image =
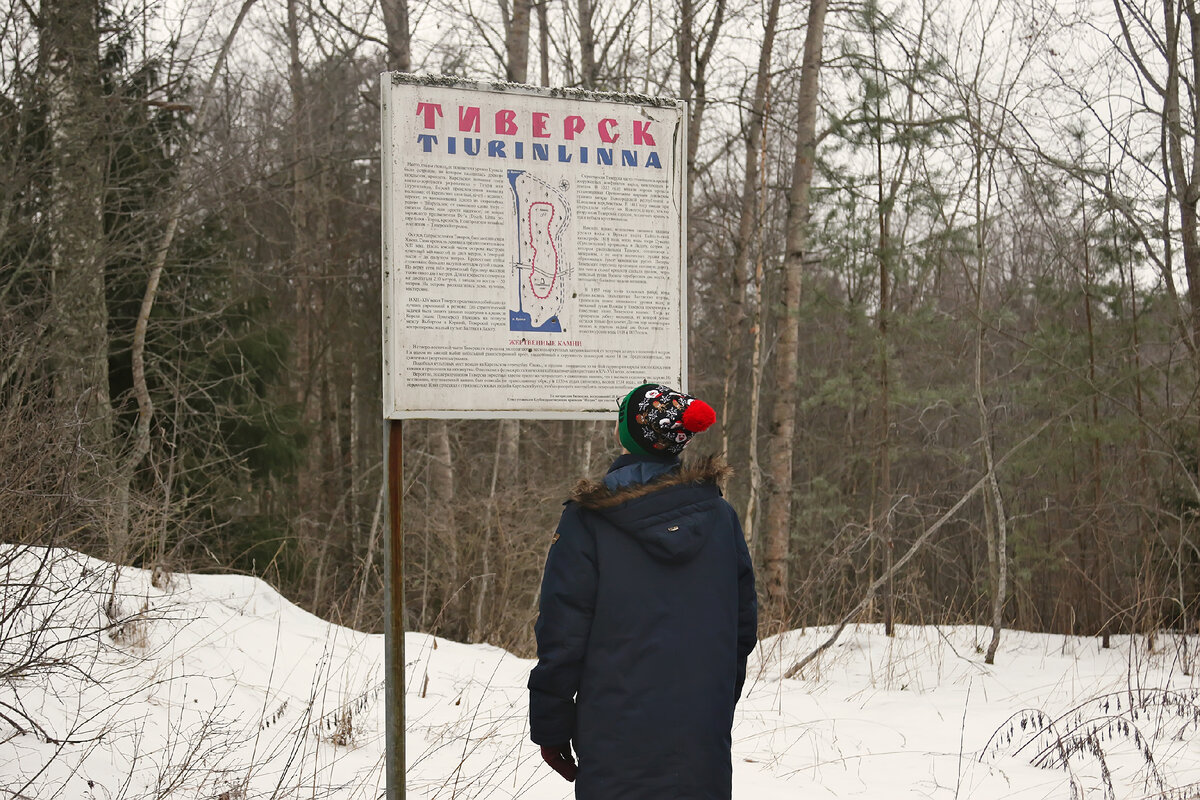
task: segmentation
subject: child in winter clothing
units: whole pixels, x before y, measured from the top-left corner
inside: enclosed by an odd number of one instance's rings
[[[716,457],[684,467],[678,457],[694,433],[704,430],[716,419],[711,408],[699,400],[660,385],[646,384],[631,391],[621,403],[617,432],[627,452],[615,460],[602,482],[581,481],[566,505],[546,561],[537,626],[538,663],[529,677],[531,737],[552,767],[575,785],[576,800],[661,800],[665,798],[727,800],[731,797],[731,731],[734,707],[742,692],[747,657],[756,643],[757,606],[752,565],[736,512],[722,497],[720,487],[731,471]],[[571,744],[580,758],[575,766]]]

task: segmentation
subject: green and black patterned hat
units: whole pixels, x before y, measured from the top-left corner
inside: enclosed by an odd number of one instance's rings
[[[632,453],[655,455],[679,455],[694,434],[706,430],[716,419],[715,412],[707,403],[663,385],[655,384],[643,384],[627,394],[620,404],[619,437],[624,447]]]

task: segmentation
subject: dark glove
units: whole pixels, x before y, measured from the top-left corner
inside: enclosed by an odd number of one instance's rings
[[[541,753],[544,760],[557,772],[569,782],[575,781],[578,770],[569,742],[555,747],[541,746]]]

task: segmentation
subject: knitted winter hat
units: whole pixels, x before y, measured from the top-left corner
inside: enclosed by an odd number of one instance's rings
[[[662,385],[644,384],[631,391],[621,402],[618,427],[620,440],[624,447],[632,453],[655,455],[679,455],[694,434],[706,430],[716,419],[715,411],[705,402]]]

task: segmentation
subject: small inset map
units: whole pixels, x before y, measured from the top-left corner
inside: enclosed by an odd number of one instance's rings
[[[571,212],[564,193],[567,188],[565,180],[556,188],[522,170],[508,170],[508,179],[512,190],[515,214],[512,220],[516,246],[516,256],[510,280],[515,282],[516,294],[515,309],[509,309],[509,330],[525,332],[560,332],[564,331],[562,315],[573,271],[569,264],[564,240],[571,218]]]

